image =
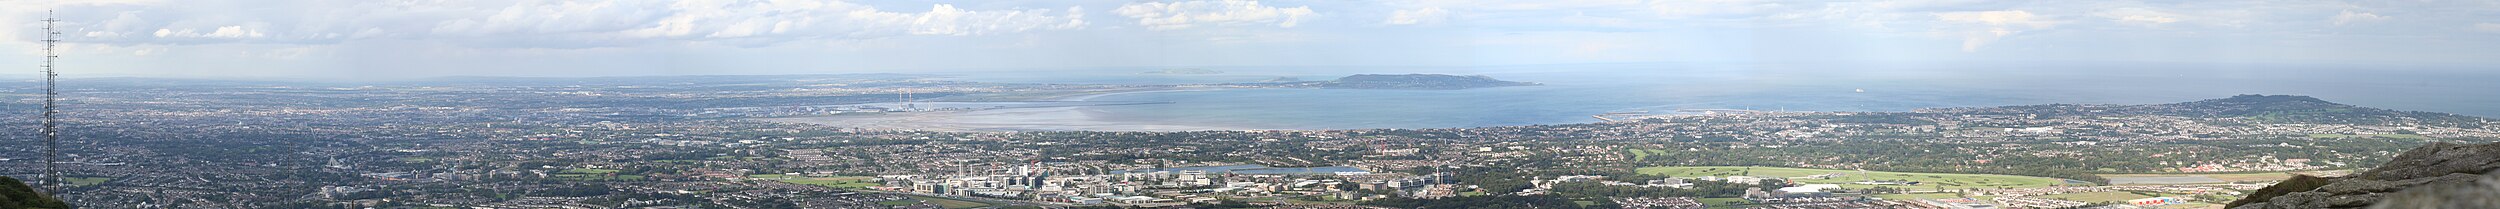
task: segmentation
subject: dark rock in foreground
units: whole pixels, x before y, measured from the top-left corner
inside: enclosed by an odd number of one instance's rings
[[[70,208],[65,203],[59,200],[49,197],[38,192],[30,186],[16,179],[5,176],[0,176],[0,208],[11,209],[45,209]]]
[[[2228,208],[2239,209],[2344,208],[2384,208],[2399,209],[2422,208],[2500,208],[2500,143],[2472,145],[2433,143],[2404,153],[2377,168],[2344,177],[2325,178],[2302,176],[2253,192],[2241,200],[2229,204]]]
[[[2500,208],[2500,171],[2486,175],[2481,179],[2472,184],[2460,184],[2434,185],[2421,188],[2409,189],[2389,196],[2371,208],[2376,209],[2454,208]]]

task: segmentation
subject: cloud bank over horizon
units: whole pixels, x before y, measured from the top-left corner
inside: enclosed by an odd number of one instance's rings
[[[380,0],[376,1],[114,0],[76,1],[0,0],[0,21],[12,23],[0,30],[0,47],[31,58],[40,52],[41,21],[48,10],[62,20],[65,65],[89,75],[153,76],[390,77],[463,75],[566,76],[900,72],[987,69],[1052,69],[1143,66],[1460,66],[1637,62],[1777,63],[1796,62],[1883,63],[2045,61],[2222,63],[2318,63],[2414,65],[2495,65],[2500,49],[2500,2],[2433,0],[2411,1],[2036,1],[1902,0],[1898,1],[1660,0],[1457,1],[1453,0],[1307,1],[1200,0],[1196,1],[811,1],[807,0],[559,1]],[[35,66],[31,59],[0,59],[2,65]]]

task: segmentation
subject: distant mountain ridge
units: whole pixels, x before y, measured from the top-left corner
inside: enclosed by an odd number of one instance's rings
[[[2240,118],[2262,122],[2322,124],[2369,124],[2414,123],[2455,126],[2478,126],[2489,119],[2479,117],[2433,112],[2392,110],[2335,103],[2307,96],[2285,95],[2267,95],[2249,94],[2224,98],[2172,104],[2151,105],[2143,109],[2144,113],[2191,117],[2223,117]]]
[[[2168,116],[2210,118],[2235,118],[2253,122],[2315,124],[2364,124],[2417,123],[2443,126],[2466,127],[2480,127],[2488,118],[2434,112],[2406,111],[2364,107],[2331,102],[2309,96],[2246,94],[2223,98],[2177,103],[2138,105],[2096,105],[2056,104],[1996,107],[2009,112],[2058,116],[2064,115],[2079,116],[2159,115]],[[1987,112],[1985,108],[1947,108],[1959,111],[1976,111]]]

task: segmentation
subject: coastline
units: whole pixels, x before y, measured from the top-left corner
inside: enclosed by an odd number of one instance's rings
[[[1101,120],[1093,114],[1100,113],[1089,109],[1097,105],[1006,108],[974,110],[907,112],[876,114],[854,114],[798,117],[754,118],[749,119],[772,122],[795,123],[851,128],[883,130],[904,130],[958,132],[1049,131],[1139,131],[1162,132],[1228,130],[1257,130],[1231,127],[1180,125]],[[1100,97],[1126,94],[1222,90],[1218,89],[1137,89],[1133,90],[1117,90],[1092,93],[1051,97],[1041,100],[1052,102],[1089,102]]]

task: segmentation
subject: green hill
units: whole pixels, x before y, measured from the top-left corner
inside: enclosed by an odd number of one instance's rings
[[[7,176],[0,176],[0,209],[64,209],[69,208],[65,202],[45,196],[23,182]]]
[[[2364,107],[2335,103],[2307,96],[2285,95],[2261,95],[2249,94],[2226,98],[2177,103],[2138,105],[2087,105],[2063,104],[2012,106],[1988,108],[1982,112],[2012,113],[2050,117],[2065,116],[2113,116],[2158,115],[2200,118],[2229,118],[2250,122],[2271,123],[2327,124],[2373,125],[2407,123],[2439,127],[2480,128],[2490,123],[2485,118],[2444,113],[2394,110]]]

